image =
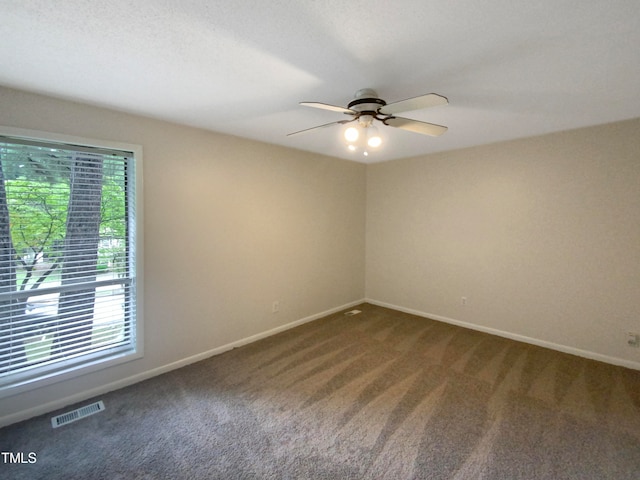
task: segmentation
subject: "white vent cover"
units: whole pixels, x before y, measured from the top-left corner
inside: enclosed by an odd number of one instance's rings
[[[104,410],[105,408],[103,401],[98,401],[98,402],[91,404],[69,412],[51,418],[52,427],[55,428],[68,424],[80,419],[94,414]]]
[[[355,309],[350,311],[349,311],[345,313],[345,315],[350,316],[352,316],[361,313],[361,311],[359,310]]]

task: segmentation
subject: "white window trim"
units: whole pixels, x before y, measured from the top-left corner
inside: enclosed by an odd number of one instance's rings
[[[143,184],[143,149],[140,145],[94,139],[5,126],[0,126],[0,135],[19,137],[26,139],[51,141],[66,144],[110,149],[133,152],[134,156],[136,229],[135,242],[132,247],[136,260],[136,274],[135,278],[136,298],[136,314],[135,351],[122,353],[105,360],[98,358],[86,362],[81,365],[77,365],[19,383],[15,383],[0,389],[0,399],[57,383],[138,359],[142,358],[144,354],[144,303],[143,299],[144,257],[143,247],[144,243]]]

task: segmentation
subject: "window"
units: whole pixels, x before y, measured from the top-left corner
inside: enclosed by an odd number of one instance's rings
[[[45,135],[38,138],[0,135],[0,398],[26,389],[142,356],[141,323],[138,315],[140,266],[137,257],[141,213],[137,199],[140,194],[141,149],[135,146],[129,150],[63,143]]]

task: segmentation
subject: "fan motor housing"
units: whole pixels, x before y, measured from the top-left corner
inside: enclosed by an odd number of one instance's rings
[[[379,98],[377,93],[371,89],[362,89],[355,93],[355,99],[348,104],[348,108],[355,111],[363,113],[366,112],[370,112],[374,114],[382,107],[386,105],[385,101]]]

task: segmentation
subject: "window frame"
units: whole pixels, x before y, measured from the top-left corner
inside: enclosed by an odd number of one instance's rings
[[[16,381],[0,387],[0,399],[91,373],[142,358],[144,354],[144,318],[143,283],[144,277],[143,252],[144,236],[143,227],[144,223],[143,206],[143,150],[141,145],[118,142],[5,126],[0,126],[0,135],[18,138],[24,141],[41,141],[57,143],[69,148],[97,148],[133,152],[133,159],[127,167],[135,182],[135,195],[127,201],[134,202],[133,209],[135,213],[134,221],[127,219],[135,230],[128,252],[134,260],[135,272],[132,284],[135,291],[134,317],[132,324],[134,330],[132,348],[106,356],[97,352],[85,354],[86,360],[81,363],[65,366],[65,360],[60,361],[61,368],[51,372],[46,372],[40,376],[21,379],[19,373]]]

